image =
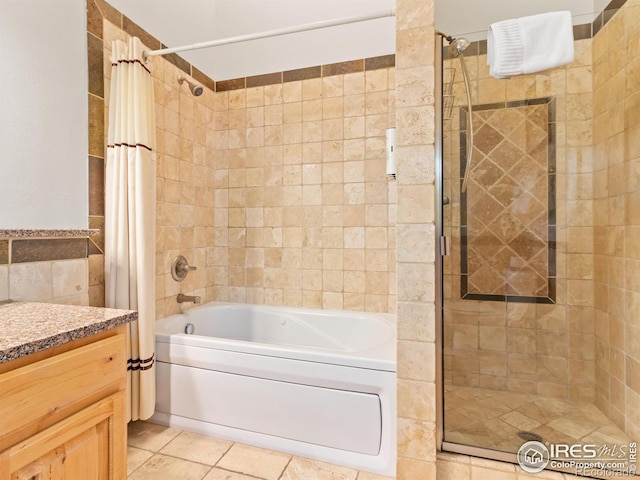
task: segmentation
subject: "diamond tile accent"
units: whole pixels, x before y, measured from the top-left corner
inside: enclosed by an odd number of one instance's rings
[[[549,157],[551,137],[550,130],[549,103],[553,99],[544,99],[532,105],[508,104],[475,107],[473,114],[477,129],[474,144],[474,160],[466,194],[462,195],[466,218],[467,236],[463,239],[468,254],[461,259],[466,263],[466,275],[463,279],[463,295],[517,296],[531,299],[554,296],[549,287],[550,268],[549,235],[549,211],[556,206],[548,204],[555,195],[549,195],[549,176],[554,170],[555,159]],[[461,157],[461,166],[466,162]]]

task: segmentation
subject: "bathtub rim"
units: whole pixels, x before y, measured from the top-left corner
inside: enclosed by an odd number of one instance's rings
[[[326,309],[315,309],[303,307],[272,306],[268,305],[214,301],[188,310],[159,319],[156,323],[156,343],[190,345],[195,347],[216,349],[233,352],[238,352],[271,357],[322,363],[382,371],[395,372],[397,363],[396,356],[397,330],[396,315],[387,313],[365,312],[356,312],[344,310]],[[390,327],[390,335],[382,344],[367,350],[351,352],[318,348],[275,344],[198,335],[189,335],[182,333],[167,333],[169,323],[173,320],[187,315],[194,310],[200,310],[211,309],[224,306],[243,307],[272,310],[280,310],[290,314],[310,312],[328,314],[373,317],[386,323]]]

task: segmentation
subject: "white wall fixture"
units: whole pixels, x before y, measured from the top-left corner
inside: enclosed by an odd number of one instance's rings
[[[388,128],[386,131],[386,174],[389,179],[395,179],[396,177],[395,145],[395,128]]]

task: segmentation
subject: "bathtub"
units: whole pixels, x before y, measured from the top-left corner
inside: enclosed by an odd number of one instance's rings
[[[395,357],[396,339],[394,317],[390,315],[224,303],[212,303],[157,321],[157,403],[152,422],[381,474],[395,475],[396,361]]]

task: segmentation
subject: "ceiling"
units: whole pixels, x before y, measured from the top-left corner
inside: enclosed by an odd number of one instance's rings
[[[396,0],[108,0],[111,4],[166,45],[172,47],[325,20],[340,18],[392,9]],[[216,81],[395,53],[395,18],[386,18],[343,26],[181,53],[184,58]],[[486,30],[491,23],[505,19],[558,10],[571,10],[574,24],[591,22],[609,0],[488,0],[481,2],[470,0],[436,0],[435,15],[437,29],[454,36],[465,36],[471,40],[486,39]]]
[[[285,27],[394,9],[395,0],[108,0],[111,4],[166,45],[172,47],[251,33],[262,32]],[[180,53],[180,55],[216,81],[221,80],[389,54],[395,52],[395,20],[390,17],[354,24],[219,47]]]

